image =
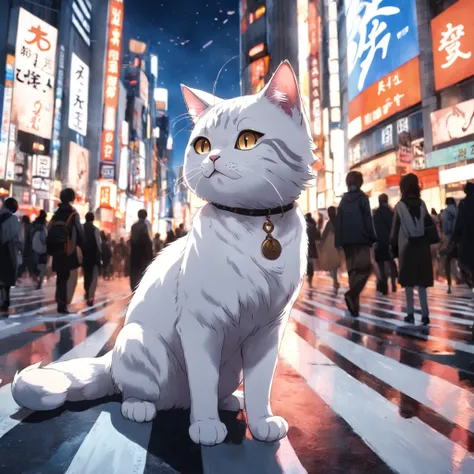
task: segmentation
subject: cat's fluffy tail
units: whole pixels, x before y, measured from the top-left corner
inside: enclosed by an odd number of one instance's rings
[[[15,375],[12,385],[12,394],[15,401],[20,406],[34,410],[41,411],[53,410],[68,401],[92,400],[116,393],[111,372],[112,351],[99,358],[80,358],[51,364],[45,367],[40,367],[41,362],[26,368]]]

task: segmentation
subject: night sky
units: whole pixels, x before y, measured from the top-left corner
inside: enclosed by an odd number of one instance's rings
[[[211,92],[218,73],[222,66],[234,56],[239,55],[239,0],[125,0],[125,36],[138,39],[149,44],[149,51],[159,56],[159,86],[167,88],[169,92],[168,109],[174,142],[174,166],[181,164],[184,158],[184,152],[193,123],[188,119],[177,121],[178,117],[187,111],[181,94],[180,83],[196,88]],[[216,95],[222,98],[230,98],[240,95],[239,74],[239,57],[230,62],[221,73],[216,90]]]

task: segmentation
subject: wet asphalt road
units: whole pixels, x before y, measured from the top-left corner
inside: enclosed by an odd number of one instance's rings
[[[121,326],[129,298],[128,281],[100,282],[95,308],[85,307],[79,282],[72,315],[56,316],[52,282],[39,292],[26,287],[13,289],[13,307],[9,317],[0,317],[0,473],[27,474],[127,474],[132,473],[295,474],[384,473],[423,474],[474,473],[474,344],[471,337],[474,312],[472,296],[466,287],[457,287],[449,297],[441,285],[429,290],[431,326],[422,328],[418,313],[416,326],[404,324],[403,291],[386,297],[376,294],[373,281],[369,283],[361,303],[361,316],[355,320],[345,311],[342,288],[336,296],[327,277],[320,274],[313,290],[304,288],[296,305],[282,345],[272,396],[273,412],[286,418],[290,426],[289,436],[276,445],[253,441],[246,426],[244,414],[220,413],[230,432],[226,443],[212,448],[201,448],[190,441],[188,435],[189,413],[178,411],[160,413],[153,423],[138,424],[122,419],[118,397],[87,403],[71,403],[57,411],[41,413],[20,409],[11,398],[10,385],[16,371],[42,360],[43,364],[75,357],[101,355],[110,350]]]

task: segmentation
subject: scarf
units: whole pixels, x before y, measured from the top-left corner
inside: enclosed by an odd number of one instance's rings
[[[410,212],[406,204],[402,202],[400,202],[397,207],[397,211],[400,218],[400,223],[401,227],[406,235],[410,238],[417,238],[425,236],[425,227],[424,222],[426,214],[426,210],[423,202],[421,203],[420,214],[420,218],[415,218]]]

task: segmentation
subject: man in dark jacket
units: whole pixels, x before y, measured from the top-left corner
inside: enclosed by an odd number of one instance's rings
[[[348,192],[344,194],[338,209],[335,233],[335,246],[344,250],[349,278],[350,289],[345,295],[346,304],[351,315],[358,316],[359,312],[359,297],[369,278],[372,270],[371,259],[371,247],[377,240],[368,198],[360,189],[363,183],[362,173],[355,171],[350,171],[346,178],[346,184],[348,188]]]
[[[396,292],[397,268],[390,250],[390,236],[393,218],[393,211],[390,207],[388,201],[388,196],[382,193],[379,197],[379,207],[374,214],[374,224],[376,233],[378,240],[375,246],[375,260],[379,268],[380,278],[376,288],[383,294],[388,295],[388,281],[387,267],[390,267],[391,278],[392,282],[392,292]]]
[[[101,244],[100,240],[99,229],[93,224],[94,220],[94,214],[90,212],[85,215],[86,220],[84,227],[83,265],[84,275],[84,283],[85,297],[88,306],[93,307],[99,274],[99,270],[101,262]]]
[[[465,187],[466,197],[459,204],[457,217],[452,238],[452,243],[459,246],[458,254],[460,266],[467,275],[471,286],[474,284],[474,182],[468,182]]]
[[[149,233],[148,226],[146,222],[147,214],[146,210],[143,209],[138,212],[138,221],[132,226],[131,233],[130,275],[130,281],[132,292],[137,288],[144,273],[153,258],[153,247],[151,238]]]
[[[7,313],[10,305],[10,288],[15,285],[18,266],[18,255],[21,248],[20,237],[20,224],[15,214],[18,209],[18,202],[13,198],[7,198],[0,210],[0,297],[1,301],[0,312]]]
[[[52,234],[51,229],[58,223],[66,223],[69,235],[70,245],[67,254],[53,255],[53,270],[57,272],[56,291],[56,300],[58,307],[58,313],[63,314],[69,314],[68,306],[71,302],[76,288],[78,273],[78,269],[81,263],[79,257],[77,247],[83,248],[84,235],[79,215],[72,205],[76,198],[74,190],[67,188],[61,191],[60,198],[61,202],[50,223],[48,240]]]

